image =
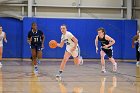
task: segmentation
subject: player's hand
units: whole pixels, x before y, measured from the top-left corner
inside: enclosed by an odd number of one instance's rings
[[[110,46],[106,45],[104,46],[102,47],[106,49]]]
[[[8,40],[4,39],[4,42],[7,43],[7,41]]]
[[[139,45],[138,51],[140,52],[140,47]]]
[[[132,45],[132,48],[134,48],[134,45]]]
[[[96,53],[98,53],[98,48],[96,48]]]
[[[27,42],[31,45],[32,38],[28,39],[28,41]]]
[[[71,50],[72,53],[76,48],[74,46]]]
[[[44,44],[42,44],[42,48],[44,49]]]

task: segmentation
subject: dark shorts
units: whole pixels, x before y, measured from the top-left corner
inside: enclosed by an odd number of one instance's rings
[[[110,58],[113,56],[113,50],[111,49],[107,49],[101,48],[101,50],[105,52],[109,59]]]
[[[37,46],[31,45],[31,49],[35,49],[37,51],[41,51],[42,50],[42,46]]]

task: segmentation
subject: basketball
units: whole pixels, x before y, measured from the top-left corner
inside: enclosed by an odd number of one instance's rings
[[[57,46],[57,42],[55,40],[51,40],[49,43],[50,48],[56,48]]]

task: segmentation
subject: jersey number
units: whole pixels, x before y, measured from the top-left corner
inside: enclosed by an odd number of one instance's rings
[[[40,36],[40,40],[37,36],[35,39],[34,37],[34,42],[39,42],[39,40],[42,41]]]
[[[34,38],[34,42],[38,42],[38,38]]]

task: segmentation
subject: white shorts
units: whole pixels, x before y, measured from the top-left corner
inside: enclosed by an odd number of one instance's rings
[[[66,52],[68,52],[72,55],[71,56],[75,57],[79,57],[80,55],[80,49],[78,45],[75,50],[72,52],[71,51],[72,47],[68,45],[66,47]]]

